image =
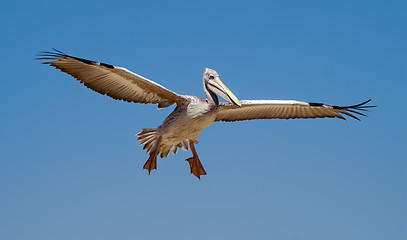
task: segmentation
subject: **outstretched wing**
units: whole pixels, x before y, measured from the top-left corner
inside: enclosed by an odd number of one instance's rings
[[[359,104],[351,106],[336,106],[319,103],[311,103],[292,100],[245,100],[241,101],[242,107],[223,102],[220,104],[217,117],[215,121],[224,121],[229,122],[256,119],[284,119],[307,118],[337,118],[346,119],[340,114],[343,114],[359,120],[361,120],[353,114],[367,116],[359,111],[367,111],[367,108],[376,107],[374,106],[365,106],[371,99]]]
[[[158,104],[158,108],[164,108],[176,103],[182,103],[188,101],[180,95],[167,89],[160,85],[146,78],[132,72],[124,68],[71,56],[55,49],[55,52],[40,52],[38,59],[52,60],[43,63],[48,64],[62,71],[71,75],[82,83],[87,87],[101,94],[106,95],[118,100],[123,100],[129,102]]]

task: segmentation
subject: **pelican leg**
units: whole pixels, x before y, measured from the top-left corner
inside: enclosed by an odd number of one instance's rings
[[[158,142],[157,140],[156,146],[153,152],[151,152],[149,157],[145,164],[144,165],[143,169],[147,169],[150,176],[150,172],[155,169],[157,169],[157,157],[159,153],[159,146],[161,141],[161,137],[159,137]]]
[[[202,165],[198,157],[196,150],[194,146],[195,141],[194,140],[190,140],[189,143],[191,150],[194,156],[185,160],[189,162],[191,173],[194,174],[199,180],[201,175],[205,175],[207,174]]]

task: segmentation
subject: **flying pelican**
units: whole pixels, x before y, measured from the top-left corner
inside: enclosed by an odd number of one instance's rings
[[[199,159],[194,145],[202,130],[216,121],[230,122],[255,119],[284,119],[307,118],[338,118],[345,119],[341,114],[346,115],[355,119],[360,120],[353,114],[365,115],[359,111],[367,111],[367,108],[376,107],[366,105],[371,99],[356,105],[348,106],[336,106],[319,103],[315,103],[291,100],[245,100],[239,101],[235,95],[222,83],[217,72],[206,67],[203,76],[203,86],[207,99],[194,96],[177,94],[146,78],[121,67],[71,56],[53,48],[54,52],[41,52],[37,58],[48,60],[43,64],[48,64],[72,76],[89,88],[101,94],[109,96],[115,99],[129,102],[157,104],[159,109],[176,104],[176,108],[157,129],[144,129],[137,134],[139,142],[150,156],[144,166],[150,175],[151,170],[157,169],[157,156],[164,158],[168,156],[171,150],[175,156],[178,149],[188,150],[188,143],[193,155],[191,158],[186,159],[190,166],[191,173],[200,179],[201,175],[207,174]],[[228,102],[219,102],[218,97],[222,98]]]

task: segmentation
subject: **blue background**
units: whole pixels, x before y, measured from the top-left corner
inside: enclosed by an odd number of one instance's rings
[[[407,239],[407,115],[405,105],[407,98],[407,1],[120,1],[16,1],[3,2],[0,11],[1,45],[0,192],[0,239],[30,239],[53,240],[77,239],[259,239],[316,240]],[[142,167],[148,156],[139,146],[135,135],[142,128],[156,128],[173,108],[157,111],[155,106],[126,103],[100,95],[80,85],[71,77],[34,60],[36,53],[56,48],[72,55],[124,67],[153,80],[178,93],[203,97],[202,76],[205,66],[217,70],[225,84],[241,99],[291,99],[341,105],[355,104],[373,97],[373,104],[378,105],[363,121],[332,119],[304,120],[261,120],[233,123],[215,123],[201,133],[197,150],[208,174],[199,181],[189,173],[188,163],[184,161],[192,152],[182,152],[158,161],[158,169],[149,176]]]

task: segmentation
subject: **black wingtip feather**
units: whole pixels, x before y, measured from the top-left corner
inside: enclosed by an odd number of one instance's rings
[[[114,66],[109,64],[98,62],[90,60],[72,56],[65,53],[61,51],[54,48],[51,48],[55,51],[54,52],[44,51],[40,51],[36,56],[38,57],[35,59],[40,60],[57,60],[60,58],[72,58],[76,60],[80,61],[86,64],[93,65],[100,65],[105,67],[108,68],[114,69]],[[43,62],[43,64],[49,64],[52,62]]]
[[[64,55],[68,55],[67,54],[61,51],[54,48],[52,48],[54,51]]]
[[[336,107],[346,109],[346,108],[350,109],[348,108],[355,109],[362,109],[369,108],[378,107],[376,106],[371,106],[371,105],[366,106],[364,105],[368,103],[374,98],[370,98],[372,99],[369,99],[361,103],[355,105],[347,106],[341,106],[343,107],[337,106],[333,106]]]
[[[346,111],[340,111],[340,113],[342,113],[359,121],[361,121],[359,118],[350,113]]]
[[[372,98],[360,103],[355,105],[345,106],[334,106],[321,103],[307,103],[311,106],[320,107],[329,107],[334,109],[339,110],[338,112],[346,115],[360,121],[360,119],[354,115],[352,114],[356,114],[367,117],[368,116],[364,114],[359,111],[365,111],[363,112],[370,111],[367,109],[376,107],[378,106],[366,105],[366,104],[370,102],[372,99]],[[343,118],[343,119],[347,120],[344,118]]]
[[[368,108],[373,108],[378,106],[368,105],[366,106],[365,104],[369,103],[372,99],[372,98],[360,103],[355,105],[347,106],[331,106],[335,109],[341,110],[340,112],[360,121],[360,119],[351,113],[357,114],[362,116],[366,117],[368,116],[364,114],[359,111],[368,111],[367,107]]]

